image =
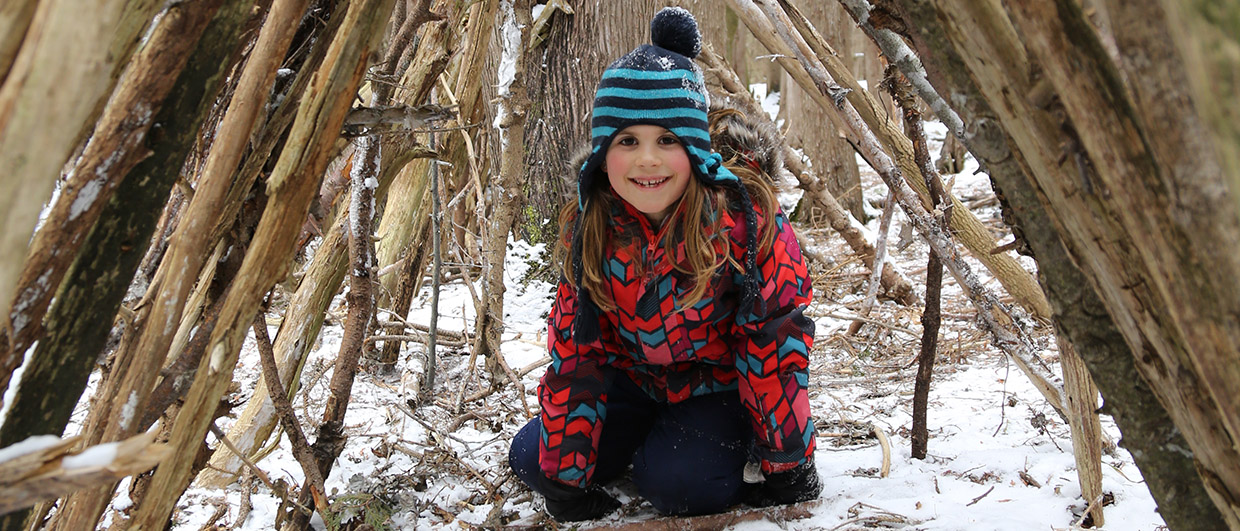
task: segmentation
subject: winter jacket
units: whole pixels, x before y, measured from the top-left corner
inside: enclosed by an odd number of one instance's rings
[[[606,392],[614,378],[623,372],[656,400],[676,403],[700,395],[737,389],[750,416],[756,439],[753,455],[767,473],[786,471],[808,460],[816,447],[808,400],[808,354],[814,337],[814,323],[802,313],[812,297],[811,281],[797,241],[782,211],[773,216],[776,232],[772,248],[759,251],[760,289],[752,308],[738,308],[744,274],[731,264],[724,265],[699,303],[677,312],[677,301],[690,291],[690,283],[659,246],[663,233],[656,234],[645,216],[617,197],[612,202],[614,248],[609,249],[606,274],[616,310],[599,312],[600,339],[588,345],[573,342],[572,328],[577,302],[576,289],[562,278],[549,319],[548,346],[552,362],[539,384],[541,419],[540,465],[545,475],[570,485],[587,486],[593,473],[600,434],[606,419]],[[746,229],[742,213],[725,211],[722,222],[732,257],[745,256]],[[769,221],[760,211],[758,227]],[[683,243],[675,252],[683,260]]]

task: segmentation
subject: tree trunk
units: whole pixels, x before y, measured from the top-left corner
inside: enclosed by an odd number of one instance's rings
[[[242,27],[250,14],[250,8],[243,2],[231,2],[219,10],[200,40],[199,45],[153,120],[154,124],[163,124],[160,134],[146,137],[145,149],[152,154],[133,168],[107,206],[98,224],[85,241],[77,263],[71,268],[63,289],[48,317],[51,336],[40,343],[40,350],[49,350],[42,356],[55,364],[62,363],[61,356],[85,357],[81,365],[84,369],[77,384],[64,384],[63,393],[56,394],[72,408],[85,384],[90,365],[102,348],[117,310],[145,248],[161,205],[165,201],[185,159],[198,137],[199,128],[209,113],[232,57]],[[54,346],[59,349],[57,354],[50,353]]]
[[[20,306],[10,307],[33,229],[43,204],[47,201],[62,166],[95,119],[149,21],[164,3],[156,0],[109,0],[85,4],[72,0],[46,0],[39,3],[0,91],[0,168],[6,169],[0,184],[0,212],[4,213],[0,243],[0,309],[4,315],[21,311]],[[6,376],[17,364],[7,360],[0,362],[0,373]]]
[[[1042,180],[1078,186],[1073,196],[1082,196],[1080,168],[1060,148],[1062,128],[1051,115],[1029,101],[1031,88],[1024,51],[1001,9],[995,4],[943,5],[922,0],[902,0],[880,3],[885,8],[897,3],[900,20],[919,22],[909,34],[939,92],[953,94],[966,124],[966,145],[989,170],[1016,215],[1039,262],[1040,275],[1055,311],[1056,326],[1077,348],[1106,399],[1105,411],[1112,414],[1124,435],[1121,444],[1130,450],[1169,526],[1174,529],[1219,529],[1225,525],[1223,517],[1208,499],[1202,479],[1194,473],[1195,457],[1176,450],[1186,447],[1186,440],[1199,434],[1175,429],[1191,411],[1169,412],[1148,396],[1168,394],[1166,390],[1147,386],[1146,378],[1138,375],[1137,361],[1148,366],[1160,358],[1152,343],[1132,340],[1132,312],[1113,307],[1091,271],[1105,254],[1071,256],[1069,247],[1082,245],[1080,241],[1064,245],[1072,237],[1051,215],[1087,215],[1089,208],[1058,201],[1051,201],[1037,188]],[[1134,39],[1142,45],[1121,53],[1139,54],[1148,68],[1175,68],[1179,60],[1165,61],[1165,41],[1137,37],[1145,26],[1165,29],[1163,15],[1144,13],[1142,26],[1132,26]],[[1102,242],[1118,242],[1130,248],[1135,241],[1117,233],[1089,244],[1097,250]],[[1166,138],[1159,145],[1180,147],[1199,144]],[[1148,78],[1144,80],[1173,82],[1175,75]],[[1155,108],[1175,108],[1176,99],[1169,99]],[[1209,410],[1197,406],[1197,416],[1207,416]],[[1185,160],[1207,160],[1192,154],[1186,154]],[[1174,115],[1191,117],[1181,106]],[[1142,353],[1139,361],[1129,344]],[[1038,183],[1025,176],[1040,175]]]
[[[841,134],[828,115],[831,111],[818,106],[813,99],[785,73],[780,94],[780,112],[785,118],[787,140],[793,147],[799,147],[806,157],[812,161],[817,174],[826,184],[826,190],[855,218],[864,222],[868,217],[864,209],[859,169],[855,150]],[[848,38],[853,31],[853,23],[838,5],[830,2],[804,4],[804,13],[838,49],[849,50],[852,44]],[[817,220],[817,216],[810,215],[803,220]],[[804,206],[812,213],[812,204]]]
[[[1188,437],[1209,491],[1231,527],[1240,529],[1240,473],[1234,441],[1240,437],[1240,404],[1232,398],[1240,394],[1240,367],[1236,363],[1240,328],[1233,316],[1240,314],[1240,301],[1229,292],[1240,277],[1240,227],[1236,199],[1218,189],[1227,185],[1216,168],[1220,161],[1210,149],[1186,167],[1175,164],[1179,158],[1166,151],[1193,147],[1175,141],[1195,131],[1146,120],[1148,111],[1138,111],[1095,33],[1090,31],[1078,4],[1059,0],[1053,4],[1012,3],[1008,11],[1033,59],[1037,59],[1076,131],[1075,157],[1081,165],[1078,180],[1068,183],[1040,182],[1050,201],[1068,208],[1056,209],[1073,252],[1091,266],[1087,270],[1114,314],[1128,317],[1119,323],[1129,342],[1152,356],[1139,358],[1139,366]],[[1180,173],[1189,167],[1200,171],[1204,166],[1213,171]]]
[[[577,168],[570,168],[569,164],[575,150],[590,145],[590,118],[596,86],[606,65],[643,43],[650,43],[647,23],[665,2],[653,0],[627,0],[623,2],[601,2],[577,0],[571,3],[575,14],[555,13],[542,50],[531,51],[543,59],[525,64],[526,86],[554,88],[531,93],[530,113],[527,119],[525,143],[527,147],[526,166],[530,168],[526,188],[528,202],[527,217],[520,222],[533,242],[555,242],[559,207],[576,197]]]
[[[93,263],[95,270],[111,270],[117,254],[77,255],[69,250],[82,248],[83,240],[105,210],[114,215],[125,211],[106,207],[113,192],[150,151],[147,135],[159,111],[221,1],[213,0],[173,8],[165,14],[149,42],[130,62],[91,139],[35,238],[18,284],[19,318],[10,323],[13,333],[7,342],[0,340],[0,357],[18,357],[42,334],[45,309],[60,286],[60,309],[70,308],[71,313],[58,315],[56,325],[62,327],[40,342],[39,352],[56,352],[50,363],[45,361],[42,368],[57,371],[66,358],[77,358],[80,364],[68,363],[83,375],[77,383],[62,382],[61,389],[82,389],[90,367],[102,346],[85,338],[109,330],[117,306],[100,305],[96,319],[82,318],[81,309],[64,300],[74,292],[88,296],[71,299],[93,307],[100,301],[92,296],[94,282],[60,285],[68,268],[79,257],[79,264]],[[161,213],[160,205],[167,202],[167,187],[155,185],[147,198],[153,203],[139,211],[130,208],[129,212],[138,217],[136,233],[123,234],[128,246],[144,255],[150,215]],[[79,393],[57,394],[66,409],[46,420],[38,413],[28,418],[46,421],[44,430],[62,431]],[[132,267],[111,282],[122,295],[132,279]],[[79,325],[66,337],[66,318]],[[117,253],[127,255],[126,262],[132,262],[132,251]],[[72,342],[66,350],[62,340]],[[111,218],[100,231],[116,220]],[[120,299],[107,298],[118,305]],[[131,185],[129,193],[139,192]]]
[[[211,420],[210,415],[229,383],[248,324],[253,318],[262,299],[272,286],[287,273],[299,233],[350,104],[392,9],[392,0],[370,0],[350,4],[323,63],[312,80],[310,89],[300,103],[297,119],[268,183],[269,201],[237,279],[229,291],[207,349],[208,360],[201,367],[172,431],[170,445],[183,455],[192,452],[201,444]],[[151,495],[136,509],[133,530],[156,530],[164,527],[175,503],[188,483],[191,463],[184,459],[165,463],[157,470],[152,480]]]

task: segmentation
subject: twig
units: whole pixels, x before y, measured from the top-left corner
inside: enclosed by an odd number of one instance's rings
[[[426,365],[422,386],[419,390],[419,403],[428,401],[433,392],[436,378],[437,366],[437,350],[439,302],[441,283],[442,255],[441,251],[442,229],[442,212],[439,199],[439,179],[440,175],[437,162],[433,162],[431,166],[431,193],[433,210],[432,215],[432,234],[433,238],[432,249],[432,292],[430,325],[427,330],[430,339],[427,344]],[[433,133],[430,137],[430,145],[432,149],[436,148],[436,138]]]
[[[545,365],[549,364],[551,361],[550,357],[544,355],[544,357],[524,367],[518,371],[519,376],[524,376],[529,373],[536,369]]]
[[[450,433],[455,431],[461,427],[467,420],[480,420],[488,417],[492,417],[496,415],[497,411],[468,411],[453,420],[445,430]]]
[[[328,505],[325,493],[324,481],[313,453],[300,425],[280,379],[271,340],[268,334],[264,312],[259,311],[256,315],[253,325],[264,381],[267,387],[269,396],[292,447],[294,456],[303,469],[316,508],[322,515],[326,515]]]
[[[254,474],[248,472],[244,474],[240,484],[241,487],[240,504],[237,515],[229,529],[237,529],[242,527],[250,514],[253,506],[252,502]]]
[[[386,329],[405,329],[429,333],[431,327],[418,323],[414,323],[399,319],[400,322],[384,321],[380,321],[379,326]],[[461,341],[466,339],[465,334],[459,331],[437,328],[436,332],[439,336]]]
[[[445,439],[452,439],[468,447],[469,443],[449,433],[440,430],[417,416],[416,412],[406,404],[397,402],[396,407],[408,416],[417,422],[430,432],[435,440],[436,444],[445,450],[443,453],[446,457],[453,460],[466,469],[472,475],[478,479],[489,492],[495,491],[495,486],[483,476],[480,472],[457,456],[455,451],[444,442]]]
[[[1017,473],[1022,481],[1027,486],[1032,486],[1038,488],[1042,488],[1042,485],[1026,471],[1024,470]]]
[[[1101,494],[1094,499],[1094,500],[1090,502],[1086,509],[1073,527],[1081,528],[1085,520],[1090,516],[1092,512],[1103,500],[1106,495]]]
[[[864,507],[879,513],[868,516],[858,516],[843,522],[831,529],[833,531],[843,529],[853,524],[864,523],[867,528],[883,523],[895,523],[918,524],[920,521],[881,508],[873,505],[857,502],[846,511],[850,515],[859,515]]]
[[[891,323],[858,315],[846,315],[834,312],[811,312],[812,316],[830,317],[840,319],[865,321],[863,322],[874,324],[880,327],[900,332],[915,338],[921,336],[916,332],[903,327],[896,326]]]
[[[434,435],[437,441],[441,441],[444,438],[449,438],[461,443],[468,445],[466,441],[458,438],[450,433],[443,432],[418,416],[416,412],[407,404],[400,402],[396,402],[395,406],[406,415],[415,421]],[[438,442],[442,445],[444,443]]]
[[[492,353],[501,368],[515,387],[516,387],[518,396],[522,405],[522,409],[526,419],[530,419],[534,416],[530,411],[529,405],[526,398],[525,386],[521,382],[519,376],[514,373],[507,363],[501,352],[496,351]],[[520,334],[517,335],[519,340]]]
[[[875,252],[872,263],[866,294],[858,310],[860,316],[868,316],[872,310],[881,282],[881,276],[886,258],[887,240],[894,208],[894,191],[889,190],[886,202],[881,215],[879,229],[875,242]],[[864,321],[855,319],[848,329],[846,336],[853,336],[859,331]]]
[[[214,499],[210,501],[216,508],[214,512],[200,528],[201,531],[216,530],[219,526],[215,525],[223,516],[227,514],[228,509],[228,505],[225,500],[219,499]]]
[[[268,476],[227,438],[225,434],[213,421],[209,428],[212,434],[227,448],[240,458],[245,465],[254,472],[255,475],[271,490],[275,491],[275,486]]]
[[[366,338],[364,344],[368,345],[380,341],[391,341],[414,342],[422,343],[429,346],[432,341],[431,336],[409,335],[374,335]],[[465,342],[457,341],[451,341],[435,340],[436,346],[459,348],[466,346]]]
[[[988,490],[981,495],[975,498],[965,506],[971,506],[977,503],[993,491],[995,487],[991,486]]]

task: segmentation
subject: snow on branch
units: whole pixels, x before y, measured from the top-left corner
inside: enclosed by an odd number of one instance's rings
[[[169,456],[171,450],[166,444],[154,443],[155,433],[143,433],[122,441],[96,445],[75,453],[73,450],[82,437],[64,439],[48,436],[33,438],[0,450],[0,515],[32,506],[40,502],[55,499],[79,490],[115,482],[125,477],[148,471]]]

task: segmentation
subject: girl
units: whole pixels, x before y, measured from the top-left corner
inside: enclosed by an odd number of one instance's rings
[[[620,504],[600,488],[632,466],[631,477],[641,495],[663,514],[684,515],[718,512],[742,501],[761,507],[816,498],[820,489],[812,458],[815,445],[808,400],[808,358],[815,325],[801,313],[812,297],[811,285],[795,236],[778,207],[768,174],[780,166],[740,135],[726,133],[736,114],[716,113],[715,132],[708,129],[708,99],[700,71],[692,61],[701,49],[696,20],[682,8],[665,8],[651,20],[652,45],[643,45],[611,64],[603,74],[593,105],[592,150],[578,174],[579,197],[561,215],[563,272],[549,320],[548,344],[552,361],[539,386],[541,413],[515,436],[508,460],[516,475],[545,498],[547,511],[559,521],[594,519],[610,513]]]

